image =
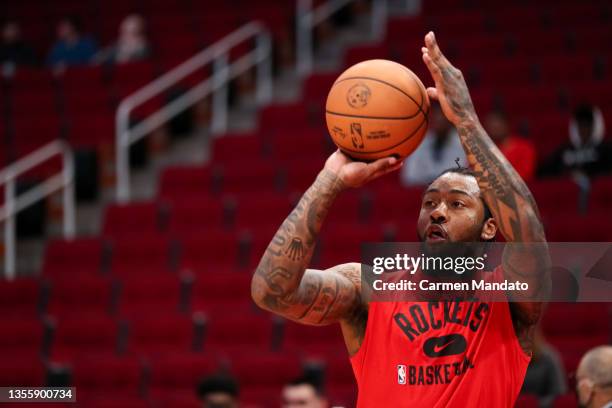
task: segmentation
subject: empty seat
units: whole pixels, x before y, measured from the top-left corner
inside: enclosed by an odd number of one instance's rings
[[[41,289],[39,280],[31,278],[21,278],[13,281],[0,280],[0,314],[5,317],[9,317],[30,318],[35,317],[39,310]]]
[[[64,362],[70,361],[78,357],[96,355],[107,356],[116,354],[118,348],[119,330],[119,325],[114,319],[97,314],[82,314],[77,317],[58,318],[54,332],[53,343],[51,351],[51,358],[53,361]]]
[[[296,352],[304,354],[310,357],[322,357],[326,358],[332,355],[345,353],[346,349],[340,326],[338,324],[334,324],[323,326],[310,326],[292,322],[286,320],[284,328],[282,347],[284,351]]]
[[[43,274],[50,277],[63,276],[70,276],[84,274],[96,274],[101,270],[104,251],[104,242],[98,238],[81,238],[73,240],[52,240],[47,243],[43,264]]]
[[[0,351],[14,353],[15,355],[26,354],[34,354],[42,352],[43,340],[45,328],[42,322],[35,318],[11,318],[3,317],[3,321],[0,327]]]
[[[113,305],[114,289],[112,280],[105,277],[82,275],[55,277],[51,283],[51,293],[49,303],[47,307],[47,313],[56,316],[62,316],[86,313],[92,313],[107,314],[111,312]]]
[[[200,193],[195,193],[185,194],[172,200],[169,206],[171,214],[170,213],[168,229],[171,234],[179,237],[201,233],[208,233],[221,230],[221,228],[228,226],[233,218],[233,207],[229,201],[223,197],[217,197],[204,192]]]
[[[149,315],[136,315],[130,318],[128,322],[129,337],[128,348],[129,352],[145,355],[153,355],[161,353],[186,353],[190,351],[194,348],[194,324],[190,316],[180,314],[170,311],[164,312],[158,311]]]
[[[235,309],[239,312],[244,311],[247,304],[251,305],[250,291],[251,281],[251,275],[247,273],[233,272],[221,273],[213,271],[208,274],[202,274],[197,277],[194,283],[191,297],[193,310],[207,312],[213,311],[212,319],[222,316],[214,316],[215,312],[222,311],[226,314],[232,314]]]
[[[146,316],[147,314],[168,313],[176,312],[179,310],[181,295],[182,281],[178,275],[174,273],[169,272],[164,274],[155,274],[147,273],[137,276],[125,276],[120,279],[121,294],[119,304],[119,311],[122,316]]]
[[[115,238],[112,243],[112,259],[111,270],[114,274],[126,276],[127,275],[147,273],[154,271],[168,271],[171,267],[171,260],[170,256],[171,246],[171,242],[168,238],[157,236],[148,236],[139,236],[137,240],[132,237]]]
[[[151,235],[155,235],[160,233],[162,226],[163,218],[159,203],[155,202],[140,202],[142,203],[119,204],[107,206],[105,211],[103,227],[103,235],[114,236],[130,235],[135,236],[138,234]]]
[[[268,390],[275,390],[277,394],[283,386],[300,375],[302,371],[301,361],[297,356],[289,354],[267,353],[257,352],[259,353],[251,353],[231,360],[230,367],[231,372],[235,375],[242,388],[255,388],[260,392],[264,393]]]
[[[262,316],[254,314],[249,315],[215,316],[211,316],[207,322],[206,336],[204,346],[204,351],[209,352],[226,353],[232,355],[252,354],[248,350],[258,350],[258,352],[264,352],[270,350],[272,346],[273,326],[273,322],[269,316]],[[229,343],[228,339],[233,339]]]
[[[94,353],[88,356],[81,356],[70,363],[73,379],[72,385],[78,388],[78,401],[91,401],[95,406],[101,406],[103,400],[111,400],[117,398],[138,398],[142,380],[142,368],[139,359],[133,356],[121,357],[116,357],[105,355],[101,356]],[[93,400],[99,400],[98,405],[95,404]]]
[[[189,236],[184,236],[181,242],[181,266],[182,270],[188,270],[196,274],[203,273],[218,273],[225,271],[232,270],[240,266],[239,250],[240,242],[240,234],[233,232],[214,233],[197,234]]]
[[[244,159],[261,158],[263,150],[263,145],[261,137],[256,133],[248,133],[246,134],[227,134],[220,138],[214,141],[212,158],[218,163],[235,163],[240,166],[239,161]]]
[[[19,353],[9,350],[2,350],[0,353],[0,359],[2,362],[2,370],[0,370],[0,386],[7,387],[24,386],[41,387],[46,385],[46,371],[38,351],[23,352]]]
[[[196,388],[199,381],[205,377],[215,373],[219,370],[219,365],[218,356],[211,354],[183,352],[176,351],[160,355],[153,356],[149,359],[150,373],[150,378],[149,385],[150,395],[156,400],[163,402],[162,406],[189,406],[184,404],[185,400],[192,401],[196,399]],[[180,400],[183,404],[177,404]]]
[[[177,166],[166,168],[162,173],[160,181],[160,196],[168,199],[179,197],[184,194],[195,193],[205,193],[210,191],[213,185],[213,171],[211,167],[199,166]]]

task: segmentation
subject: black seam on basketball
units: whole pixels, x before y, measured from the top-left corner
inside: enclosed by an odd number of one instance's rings
[[[380,79],[369,77],[357,76],[353,76],[355,77],[350,77],[344,78],[335,82],[332,87],[341,82],[352,79],[365,79],[370,80],[384,84],[398,91],[406,96],[414,102],[418,109],[421,113],[425,114],[422,109],[422,106],[410,95],[398,87],[392,84]],[[418,83],[417,81],[417,85],[419,85]]]
[[[326,114],[348,117],[365,119],[394,120],[407,120],[412,119],[419,115],[421,113],[423,113],[422,110],[417,111],[414,115],[410,116],[400,117],[387,117],[371,116],[357,115],[347,114],[336,112],[326,110]]]
[[[413,137],[418,130],[424,125],[422,124],[428,123],[428,118],[424,113],[422,118],[424,118],[417,128],[414,129],[412,133],[408,135],[408,136],[397,143],[393,145],[380,150],[374,151],[368,151],[366,152],[357,150],[353,150],[342,147],[339,146],[341,150],[344,150],[348,152],[364,154],[370,154],[383,152],[394,148],[402,144],[406,141]]]

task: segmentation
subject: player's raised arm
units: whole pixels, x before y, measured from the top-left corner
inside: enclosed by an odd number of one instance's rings
[[[345,264],[324,271],[307,269],[311,259],[320,229],[330,207],[339,193],[348,187],[357,187],[382,175],[400,168],[402,163],[393,158],[380,159],[372,163],[353,162],[340,151],[336,151],[327,160],[324,168],[317,177],[314,183],[305,193],[295,208],[282,224],[267,248],[260,261],[252,280],[252,297],[260,307],[293,320],[308,324],[321,325],[351,318],[361,307],[359,264]]]
[[[456,127],[469,164],[475,173],[483,197],[490,209],[506,241],[514,243],[546,243],[545,234],[534,199],[525,183],[487,134],[478,120],[466,83],[461,72],[451,64],[441,52],[434,35],[431,31],[425,38],[425,47],[422,48],[423,58],[435,82],[435,88],[427,88],[429,96],[439,101],[446,116]],[[511,244],[506,247],[503,257],[503,268],[507,277],[529,283],[530,290],[523,299],[512,298],[518,302],[512,308],[515,319],[515,328],[525,349],[530,349],[531,328],[539,319],[541,312],[541,303],[527,301],[541,295],[549,288],[548,269],[549,260],[547,251],[540,250],[546,245],[523,245]]]

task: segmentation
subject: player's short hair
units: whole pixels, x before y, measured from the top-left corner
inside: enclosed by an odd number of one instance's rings
[[[444,170],[433,180],[435,180],[444,175],[448,173],[452,173],[457,174],[470,176],[476,178],[476,174],[471,168],[458,165],[457,167],[452,167]],[[484,212],[485,220],[490,219],[488,218],[493,218],[492,212],[491,212],[489,207],[483,198],[481,197],[482,202],[484,207]]]
[[[592,106],[587,104],[584,104],[577,106],[573,113],[573,117],[577,124],[591,126],[594,122],[594,114],[593,110],[594,110]]]
[[[197,389],[197,394],[200,399],[204,398],[209,394],[221,392],[226,393],[234,397],[238,397],[239,390],[238,385],[235,379],[229,376],[223,375],[214,375],[203,378],[199,383]]]
[[[292,380],[285,385],[290,386],[296,386],[307,385],[312,386],[318,396],[323,396],[324,391],[321,379],[313,375],[303,375]]]

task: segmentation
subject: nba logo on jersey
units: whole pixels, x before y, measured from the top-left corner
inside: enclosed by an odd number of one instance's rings
[[[398,384],[403,385],[407,384],[406,383],[406,366],[404,365],[397,365],[397,378]]]

